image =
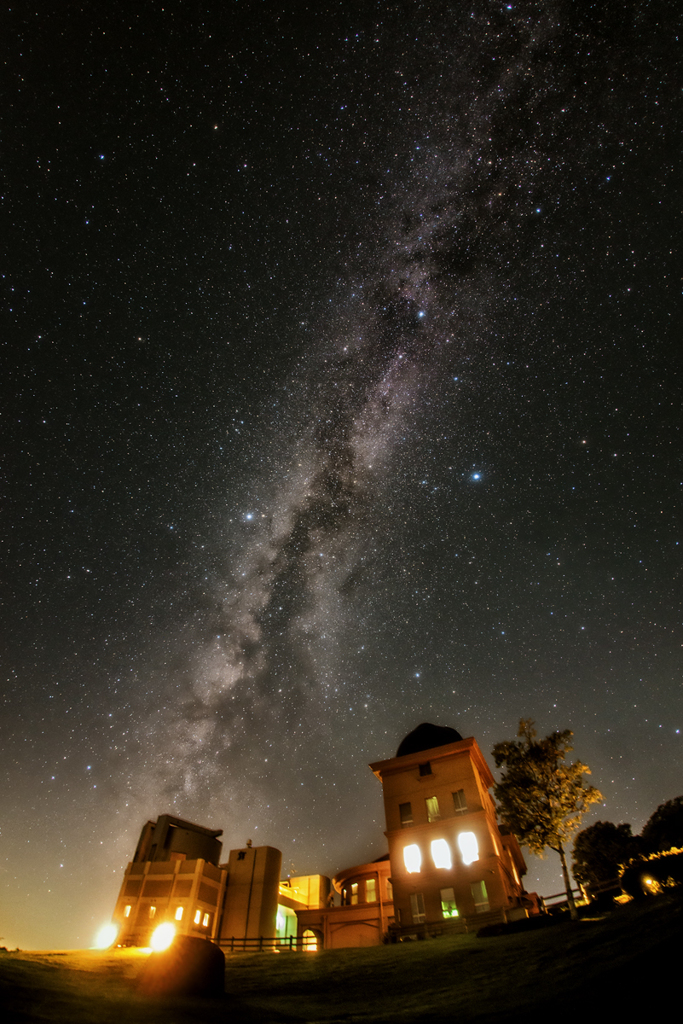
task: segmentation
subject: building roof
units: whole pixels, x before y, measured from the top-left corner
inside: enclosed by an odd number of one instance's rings
[[[462,740],[462,736],[454,729],[447,726],[440,726],[424,722],[419,725],[403,739],[397,750],[396,756],[398,757],[423,751],[442,746]]]

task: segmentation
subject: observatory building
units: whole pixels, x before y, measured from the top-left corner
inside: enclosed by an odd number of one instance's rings
[[[454,729],[422,723],[401,742],[395,757],[369,766],[382,784],[389,852],[378,859],[340,871],[332,880],[321,874],[281,879],[281,852],[273,847],[250,845],[230,851],[227,862],[221,863],[221,830],[211,830],[166,814],[144,825],[133,860],[127,867],[114,913],[119,945],[148,945],[154,929],[163,923],[172,923],[179,934],[200,936],[232,949],[270,948],[287,945],[291,948],[336,948],[374,945],[413,936],[472,930],[485,924],[526,917],[535,905],[524,891],[521,879],[527,869],[516,839],[499,827],[490,789],[495,781],[474,738],[463,739]]]

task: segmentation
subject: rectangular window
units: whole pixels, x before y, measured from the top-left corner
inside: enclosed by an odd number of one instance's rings
[[[419,765],[419,776],[427,776],[432,775],[432,771],[430,762],[426,762]]]
[[[441,816],[437,797],[433,796],[425,799],[428,822],[433,822],[439,820]]]
[[[440,889],[441,906],[443,919],[458,917],[458,911],[456,906],[453,888]]]
[[[358,883],[353,883],[351,886],[351,905],[358,905],[358,890],[359,888]]]
[[[181,921],[183,916],[183,908],[184,907],[180,906],[176,908],[175,916],[175,920],[177,921]]]
[[[442,838],[431,841],[431,851],[433,863],[436,868],[451,869],[452,865],[452,860],[450,848],[446,840]]]
[[[403,852],[404,856],[404,863],[408,873],[419,873],[421,866],[421,852],[419,846],[416,844],[412,844],[405,847]]]
[[[203,919],[202,923],[203,927],[209,927],[210,917],[209,913],[205,913]]]
[[[412,920],[414,924],[424,923],[425,919],[425,913],[424,898],[422,893],[413,893],[410,897]]]
[[[149,909],[149,918],[153,920],[156,914],[156,907],[154,906],[150,906]]]
[[[195,924],[199,924],[201,920],[201,910],[197,908],[194,918],[194,922]]]
[[[386,898],[391,901],[393,900],[393,886],[391,880],[387,878],[386,883]]]
[[[400,819],[402,827],[413,825],[413,820],[411,802],[399,804]]]
[[[463,863],[466,865],[473,863],[479,859],[478,844],[476,836],[473,832],[463,832],[458,835],[458,845],[462,855]]]
[[[478,913],[483,913],[489,911],[489,904],[486,886],[484,881],[482,881],[471,884],[471,891],[475,906],[475,911]]]
[[[377,898],[376,893],[376,879],[367,879],[365,885],[365,892],[366,902],[375,902]]]
[[[130,906],[132,905],[126,905],[124,909],[124,917],[127,918],[130,916],[132,907]]]
[[[464,791],[465,790],[461,789],[452,793],[454,806],[455,815],[461,815],[467,813],[467,804]]]

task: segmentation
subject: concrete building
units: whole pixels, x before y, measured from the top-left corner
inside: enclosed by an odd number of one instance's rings
[[[493,777],[474,738],[464,739],[454,730],[423,723],[402,741],[394,758],[370,765],[383,786],[384,800],[396,922],[393,931],[398,937],[413,933],[466,929],[492,920],[501,921],[526,915],[521,878],[527,869],[515,837],[501,833],[489,789],[494,785]]]
[[[333,880],[318,874],[280,880],[281,852],[273,847],[246,847],[230,851],[227,863],[221,863],[221,833],[166,814],[144,824],[133,860],[127,867],[114,914],[119,944],[147,946],[157,925],[171,922],[179,933],[202,936],[230,949],[272,948],[277,945],[309,949],[369,946],[413,935],[465,930],[526,915],[531,902],[525,897],[521,880],[526,867],[516,840],[500,830],[489,790],[495,781],[474,738],[464,739],[453,729],[422,724],[401,742],[396,757],[370,765],[383,787],[389,853],[373,861],[341,870]],[[332,887],[341,898],[336,905]]]

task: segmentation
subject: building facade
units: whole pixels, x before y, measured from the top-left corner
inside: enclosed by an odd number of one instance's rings
[[[515,837],[501,833],[490,791],[495,781],[474,738],[462,739],[455,730],[423,724],[406,737],[393,758],[369,766],[382,782],[395,912],[395,932],[399,935],[428,930],[462,930],[494,920],[507,920],[526,915],[521,877],[527,869]]]
[[[526,867],[516,840],[500,830],[490,790],[495,781],[474,738],[464,739],[454,730],[423,723],[402,741],[395,757],[370,765],[383,787],[389,853],[379,859],[340,871],[332,881],[322,874],[281,879],[281,852],[273,847],[246,847],[230,851],[227,863],[221,863],[221,833],[166,814],[144,824],[133,860],[127,867],[114,913],[119,945],[147,945],[159,924],[172,923],[179,934],[200,936],[232,949],[271,948],[277,944],[310,949],[376,945],[415,934],[460,931],[527,915],[531,902],[521,886]]]

